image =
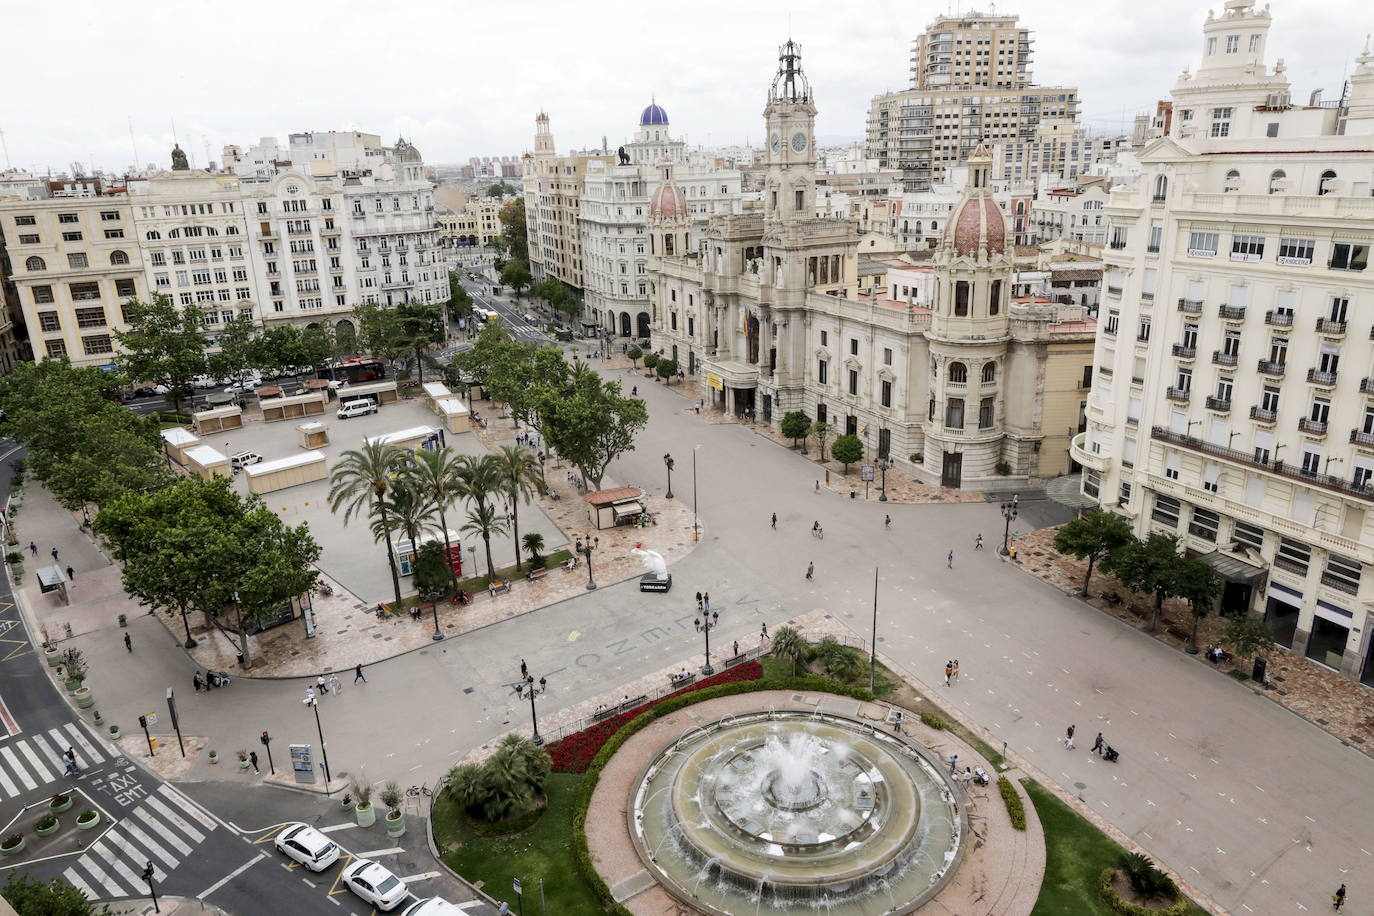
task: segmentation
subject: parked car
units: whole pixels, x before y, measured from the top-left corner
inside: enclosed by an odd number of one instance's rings
[[[468,916],[467,911],[460,907],[440,897],[432,897],[419,900],[406,908],[400,916]]]
[[[360,416],[364,416],[376,412],[378,408],[376,402],[369,398],[358,398],[344,403],[337,409],[336,416],[339,420]]]
[[[277,835],[274,841],[276,848],[310,871],[321,872],[338,860],[340,853],[339,847],[324,834],[305,823],[294,822],[286,825]]]
[[[231,466],[237,468],[241,468],[260,463],[264,460],[261,455],[255,452],[249,451],[242,451],[234,454],[230,457]]]
[[[347,867],[343,872],[342,878],[349,890],[379,910],[388,911],[399,905],[409,894],[407,886],[388,869],[374,861],[366,859],[358,859]]]

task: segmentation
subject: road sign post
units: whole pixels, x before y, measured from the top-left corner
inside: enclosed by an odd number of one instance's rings
[[[152,861],[148,860],[142,875],[143,879],[147,882],[154,907],[154,912],[160,912],[157,899],[154,881],[154,869]]]
[[[148,729],[149,723],[149,718],[156,718],[149,715],[139,715],[139,723],[145,733],[149,749],[150,756],[155,756],[155,745]]]
[[[521,882],[519,878],[513,878],[513,887],[518,899],[520,916],[523,916],[523,896]]]
[[[264,730],[261,735],[260,740],[266,750],[269,762],[269,767],[270,775],[274,775],[275,773],[270,746],[270,736],[268,731]]]
[[[172,724],[177,735],[181,756],[185,757],[184,743],[176,710],[173,688],[169,687],[166,693],[166,698]]]

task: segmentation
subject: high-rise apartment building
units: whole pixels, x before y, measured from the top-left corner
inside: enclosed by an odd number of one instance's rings
[[[878,160],[880,167],[902,169],[905,190],[924,190],[945,177],[948,169],[964,161],[982,144],[991,148],[1006,142],[1034,140],[1042,120],[1076,121],[1078,101],[1076,88],[1035,86],[1030,83],[1031,40],[1029,30],[1019,27],[1016,16],[973,14],[936,19],[914,43],[911,89],[874,97],[869,113],[867,132],[868,157]]]
[[[1374,56],[1362,53],[1343,101],[1294,106],[1283,63],[1265,62],[1272,14],[1246,0],[1228,0],[1220,15],[1207,14],[1196,70],[1185,69],[1173,88],[1169,132],[1140,150],[1141,177],[1109,196],[1105,288],[1086,431],[1073,442],[1086,496],[1128,517],[1140,536],[1156,530],[1178,535],[1187,549],[1213,565],[1224,580],[1222,611],[1260,613],[1278,644],[1374,687],[1374,397],[1374,337],[1369,318],[1374,300],[1368,253],[1374,241]]]
[[[612,162],[615,157],[602,154],[575,154],[564,157],[557,156],[547,114],[540,112],[536,118],[535,151],[524,159],[523,177],[530,269],[536,281],[551,277],[561,281],[580,293],[585,288],[583,248],[579,223],[581,195],[588,164],[593,161]]]

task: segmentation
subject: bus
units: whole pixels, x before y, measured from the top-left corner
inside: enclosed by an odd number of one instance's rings
[[[359,357],[340,361],[333,361],[317,365],[315,369],[317,378],[343,382],[350,384],[386,378],[386,365],[381,359],[367,357]]]
[[[490,323],[494,321],[499,321],[499,313],[493,310],[477,308],[474,310],[477,315],[481,317],[484,323]]]

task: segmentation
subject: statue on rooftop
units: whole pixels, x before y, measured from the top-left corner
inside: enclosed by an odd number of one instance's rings
[[[171,154],[172,164],[171,166],[172,170],[190,170],[186,153],[180,148],[179,144],[175,144]]]

